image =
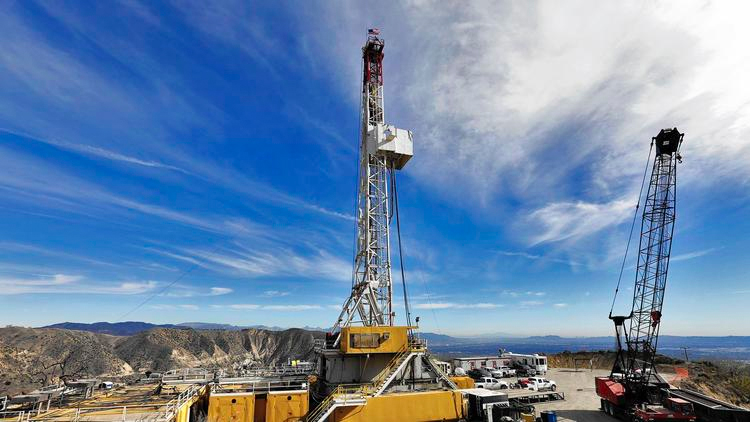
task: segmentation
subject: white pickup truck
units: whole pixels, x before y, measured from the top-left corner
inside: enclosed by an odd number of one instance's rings
[[[505,377],[512,377],[516,376],[516,370],[506,366],[504,366],[497,368],[497,369],[503,372]]]
[[[509,388],[509,384],[507,382],[503,381],[490,377],[483,377],[475,380],[475,388],[483,388],[491,390],[496,390]]]
[[[555,391],[557,388],[555,381],[552,381],[545,378],[537,377],[529,377],[526,383],[526,388],[530,390],[536,391],[540,391],[547,390]]]
[[[516,371],[513,369],[506,367],[498,367],[500,368],[492,369],[490,372],[491,376],[495,378],[499,378],[512,377],[516,375]]]

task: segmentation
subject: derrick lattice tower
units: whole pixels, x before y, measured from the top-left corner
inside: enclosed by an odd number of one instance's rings
[[[363,71],[361,98],[361,124],[359,154],[359,170],[357,204],[357,236],[351,293],[334,325],[334,330],[351,325],[378,326],[393,326],[395,316],[392,301],[393,289],[391,271],[390,240],[390,224],[393,208],[392,189],[395,183],[395,171],[402,169],[413,153],[412,132],[385,124],[383,88],[383,59],[384,40],[380,38],[379,29],[370,29],[362,51]]]

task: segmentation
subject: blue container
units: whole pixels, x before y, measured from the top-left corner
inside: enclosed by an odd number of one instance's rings
[[[541,413],[540,411],[541,418],[543,422],[557,422],[557,417],[556,412],[552,411],[542,411]]]

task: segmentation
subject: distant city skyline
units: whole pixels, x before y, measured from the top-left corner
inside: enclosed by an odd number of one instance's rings
[[[745,4],[688,2],[634,3],[540,3],[484,2],[404,5],[314,1],[266,4],[182,2],[179,6],[136,1],[96,5],[26,2],[0,5],[0,22],[6,33],[0,41],[0,325],[37,326],[62,322],[139,321],[161,324],[194,321],[240,325],[331,326],[351,288],[357,160],[361,47],[368,28],[378,27],[385,42],[385,120],[414,132],[414,156],[398,179],[406,273],[412,313],[425,331],[454,336],[504,332],[517,335],[611,336],[609,313],[651,138],[666,126],[684,131],[683,162],[678,170],[677,221],[661,332],[676,335],[750,335],[750,322],[727,310],[743,310],[750,299],[750,106],[750,53],[743,43],[750,35]],[[629,310],[634,276],[633,246],[616,307],[618,314]],[[398,320],[404,322],[399,272],[394,273]]]

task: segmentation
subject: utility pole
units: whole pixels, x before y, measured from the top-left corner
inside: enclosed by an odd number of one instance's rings
[[[689,363],[688,350],[689,348],[684,346],[680,348],[684,350],[685,358],[686,363]]]

